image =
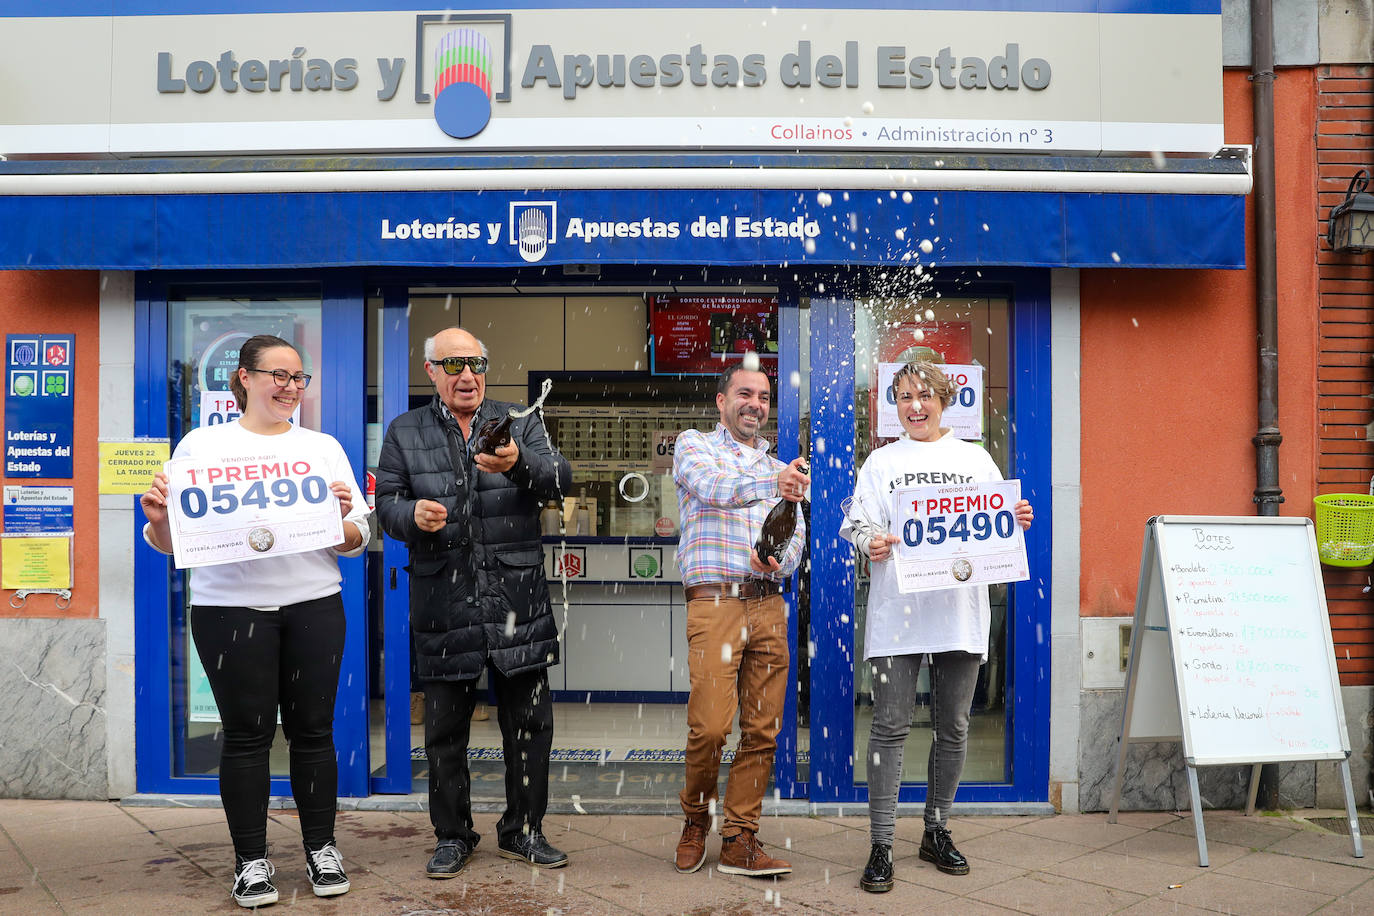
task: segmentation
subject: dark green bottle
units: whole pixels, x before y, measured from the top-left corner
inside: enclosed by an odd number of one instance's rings
[[[481,454],[487,454],[494,455],[497,449],[511,443],[511,428],[514,417],[508,413],[506,415],[487,421],[478,431],[474,437],[472,447],[474,455]]]
[[[755,552],[762,564],[767,566],[770,557],[780,561],[795,531],[799,503],[781,498],[764,520],[759,537],[755,545]]]

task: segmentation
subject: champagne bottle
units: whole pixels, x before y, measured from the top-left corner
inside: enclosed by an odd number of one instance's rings
[[[487,421],[478,431],[473,440],[472,448],[474,455],[481,454],[490,454],[494,455],[497,449],[511,443],[511,427],[514,417],[508,412],[506,415]]]
[[[545,536],[557,536],[560,532],[561,513],[556,501],[550,499],[541,514],[541,534]]]
[[[797,517],[798,503],[785,499],[779,499],[778,503],[772,508],[763,523],[758,540],[755,545],[755,552],[761,563],[767,566],[770,557],[780,561],[795,530]]]

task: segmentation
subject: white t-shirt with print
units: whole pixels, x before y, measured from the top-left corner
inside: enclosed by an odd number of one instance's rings
[[[272,609],[324,597],[340,591],[341,575],[336,557],[361,555],[370,537],[367,516],[370,511],[342,447],[332,436],[298,426],[278,435],[262,435],[245,430],[237,420],[191,430],[177,445],[173,458],[236,455],[258,455],[276,452],[317,455],[323,462],[326,482],[341,480],[349,484],[352,494],[352,506],[344,521],[356,523],[362,535],[362,545],[346,553],[329,548],[300,553],[195,568],[190,571],[190,589],[192,604]],[[153,547],[145,526],[144,539]]]
[[[864,659],[890,656],[953,651],[976,653],[986,659],[990,627],[990,613],[987,586],[977,585],[906,594],[900,593],[894,561],[890,558],[872,564],[866,619]],[[891,493],[900,488],[930,484],[997,481],[1004,478],[989,454],[980,444],[965,442],[949,432],[934,442],[921,442],[905,437],[872,451],[857,475],[854,500],[839,533],[853,543],[860,528],[853,519],[864,517],[883,531],[888,531],[893,512]]]

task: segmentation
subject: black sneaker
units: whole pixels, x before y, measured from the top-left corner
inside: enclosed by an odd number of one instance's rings
[[[892,890],[894,883],[891,847],[874,843],[871,848],[871,852],[860,881],[861,889],[871,893],[884,893]]]
[[[448,879],[458,875],[471,857],[474,850],[460,839],[440,840],[426,867],[427,876],[434,879]]]
[[[535,831],[530,833],[517,835],[509,839],[498,840],[498,850],[500,855],[509,858],[524,861],[536,866],[546,868],[559,868],[568,864],[569,858],[565,853],[551,846],[541,832]]]
[[[330,897],[344,894],[350,890],[351,885],[343,867],[341,855],[335,845],[331,842],[326,844],[318,850],[312,851],[306,846],[306,861],[307,875],[316,897]]]
[[[231,893],[236,903],[245,908],[253,908],[277,903],[279,898],[278,892],[271,880],[275,870],[269,860],[265,858],[248,860],[239,860],[236,866],[235,879]]]
[[[934,863],[938,870],[953,875],[967,875],[970,870],[967,860],[954,846],[951,835],[945,827],[939,826],[925,829],[919,851],[919,858]]]

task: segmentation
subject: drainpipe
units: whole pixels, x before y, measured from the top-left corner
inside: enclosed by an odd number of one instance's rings
[[[1259,357],[1258,432],[1252,440],[1257,450],[1257,480],[1253,497],[1259,516],[1278,516],[1283,497],[1278,474],[1278,449],[1282,439],[1278,426],[1277,398],[1278,390],[1276,230],[1273,78],[1274,74],[1273,0],[1250,0],[1251,72],[1254,132],[1254,194],[1253,199]],[[1267,764],[1262,767],[1257,802],[1270,809],[1280,807],[1277,765]]]

